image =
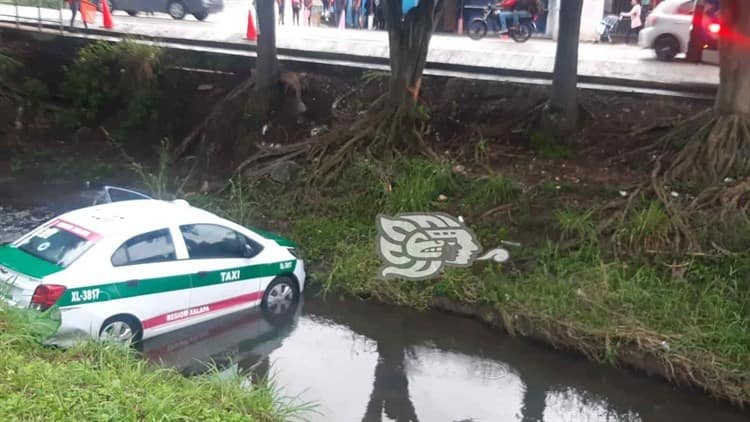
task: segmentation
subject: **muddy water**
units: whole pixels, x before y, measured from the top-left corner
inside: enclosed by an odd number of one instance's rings
[[[435,312],[422,313],[399,308],[357,301],[321,300],[311,296],[287,318],[268,318],[257,310],[243,312],[149,340],[143,346],[144,357],[177,368],[188,376],[206,372],[208,361],[227,376],[239,373],[251,379],[271,373],[287,396],[318,403],[317,413],[308,416],[313,421],[463,421],[572,421],[703,421],[720,422],[749,421],[750,416],[698,393],[679,391],[661,381],[589,363],[581,359],[509,337],[469,320]],[[23,208],[49,204],[58,212],[90,202],[89,196],[63,194],[68,188],[51,188],[48,197],[55,197],[53,203],[41,200],[45,196],[18,187],[4,188],[0,183],[0,235],[24,231],[52,215],[48,208]]]
[[[148,358],[176,367],[188,375],[205,372],[206,366],[202,362],[213,361],[225,375],[240,372],[251,378],[272,373],[286,395],[318,403],[318,414],[309,415],[315,421],[706,421],[718,422],[747,421],[750,416],[718,403],[701,394],[679,391],[660,381],[592,364],[581,359],[502,335],[470,320],[433,312],[424,313],[369,303],[308,298],[294,317],[285,322],[272,324],[258,311],[246,312],[146,342],[144,352]]]

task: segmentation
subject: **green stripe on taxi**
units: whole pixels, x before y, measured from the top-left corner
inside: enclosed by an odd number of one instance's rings
[[[286,273],[293,273],[297,263],[296,259],[272,263],[252,265],[238,268],[230,268],[208,272],[200,277],[195,273],[148,279],[126,281],[68,289],[56,304],[60,307],[75,306],[92,303],[181,290],[193,288],[198,288],[230,282],[245,281],[257,278],[273,276]]]

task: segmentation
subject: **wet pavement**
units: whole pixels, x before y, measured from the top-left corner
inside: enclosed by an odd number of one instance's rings
[[[423,312],[354,300],[322,300],[308,293],[308,297],[290,316],[270,319],[256,309],[237,313],[146,341],[142,351],[146,358],[178,369],[187,376],[205,373],[213,365],[224,375],[240,374],[250,379],[271,374],[286,396],[318,403],[317,413],[308,416],[312,421],[430,421],[466,422],[501,421],[690,421],[737,422],[750,420],[750,415],[700,393],[680,391],[663,381],[590,363],[580,358],[507,336],[471,320],[436,312]],[[28,190],[0,185],[0,238],[22,233],[53,214],[90,201],[91,192],[70,194],[76,187],[51,189],[51,208],[44,207],[43,195],[30,195]]]

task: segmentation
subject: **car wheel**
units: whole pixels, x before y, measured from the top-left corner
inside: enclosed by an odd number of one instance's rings
[[[300,293],[296,282],[288,277],[277,277],[266,289],[261,304],[261,308],[267,316],[274,318],[282,318],[294,313],[295,308],[299,301]]]
[[[673,60],[675,56],[679,53],[679,42],[674,36],[670,35],[663,35],[658,37],[654,43],[654,48],[658,59],[664,61],[669,61]]]
[[[171,17],[177,20],[180,20],[184,18],[186,14],[186,9],[184,5],[181,1],[171,1],[168,6],[168,12]]]
[[[126,315],[119,315],[107,319],[102,325],[99,335],[100,340],[121,343],[131,344],[140,342],[142,338],[142,330],[140,322],[134,317]]]
[[[478,18],[471,21],[467,29],[467,34],[470,38],[474,40],[478,40],[484,37],[487,33],[488,29],[488,24],[483,20]]]
[[[133,10],[128,10],[125,12],[129,15],[134,17],[137,16],[138,12]]]
[[[208,13],[206,12],[197,12],[199,13],[194,13],[193,15],[196,19],[200,21],[204,21],[208,16]]]

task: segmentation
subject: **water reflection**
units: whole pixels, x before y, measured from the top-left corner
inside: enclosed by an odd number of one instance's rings
[[[500,335],[472,321],[434,313],[422,313],[355,301],[323,301],[312,299],[283,322],[270,323],[257,309],[151,340],[144,345],[145,355],[178,368],[188,375],[205,372],[207,360],[230,373],[238,371],[257,377],[265,376],[272,366],[277,381],[288,395],[319,403],[320,415],[311,415],[312,419],[323,421],[548,421],[648,421],[711,420],[715,422],[746,421],[748,415],[719,404],[702,395],[675,391],[665,383],[616,370],[603,368],[573,357]]]
[[[252,372],[261,376],[267,375],[269,366],[269,356],[272,351],[282,346],[284,339],[292,333],[299,319],[302,306],[302,301],[286,315],[272,316],[264,314],[259,307],[233,314],[182,330],[155,337],[144,342],[142,353],[148,359],[177,369],[187,376],[199,375],[215,369],[220,372],[242,370],[246,373]]]

